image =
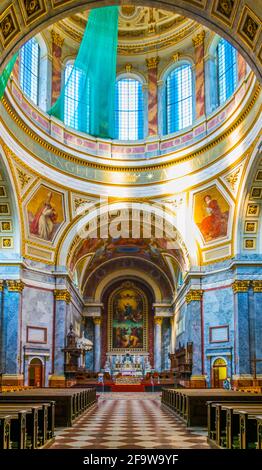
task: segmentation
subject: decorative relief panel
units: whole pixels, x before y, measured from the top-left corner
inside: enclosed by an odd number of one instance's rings
[[[27,25],[31,23],[46,13],[46,9],[45,0],[19,0],[20,5],[25,23]]]
[[[243,171],[244,167],[244,163],[242,163],[222,176],[221,179],[223,182],[233,195],[235,197],[237,194]]]
[[[247,7],[245,7],[242,14],[239,24],[238,28],[238,32],[246,44],[253,49],[255,48],[258,37],[261,30],[261,22],[259,19],[251,9]]]
[[[0,17],[0,38],[3,45],[5,47],[11,42],[18,33],[20,30],[19,23],[13,6],[11,5]]]
[[[223,22],[231,26],[234,20],[237,8],[237,0],[215,0],[213,4],[212,12],[214,16],[218,18]]]

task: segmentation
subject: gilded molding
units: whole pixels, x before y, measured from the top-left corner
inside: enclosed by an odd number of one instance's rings
[[[2,280],[0,280],[0,292],[3,291],[4,285],[4,281]]]
[[[102,321],[102,318],[100,317],[93,317],[93,321],[95,325],[101,325]]]
[[[262,280],[253,280],[252,283],[253,291],[257,293],[262,293]]]
[[[71,300],[71,296],[70,292],[66,289],[55,289],[54,292],[54,296],[56,301],[64,301],[68,304],[69,304]]]
[[[51,34],[53,43],[57,46],[61,48],[62,48],[64,42],[64,38],[63,38],[58,34],[60,33],[58,33],[53,30],[52,29]]]
[[[161,326],[163,321],[163,317],[157,316],[155,317],[154,318],[154,322],[156,325],[160,325]]]
[[[237,280],[233,282],[232,287],[234,293],[239,293],[248,292],[248,291],[250,284],[250,280]]]
[[[125,69],[126,73],[130,73],[132,70],[132,64],[131,63],[127,63],[125,66]]]
[[[44,148],[58,156],[73,163],[88,167],[106,171],[129,173],[138,171],[138,167],[123,167],[113,166],[106,164],[90,162],[78,157],[73,156],[58,149],[48,142],[39,137],[30,129],[27,126],[17,114],[13,110],[4,97],[2,103],[8,113],[14,121],[25,133],[27,135]],[[230,135],[244,120],[256,102],[259,94],[261,90],[261,86],[258,84],[251,99],[247,105],[243,112],[227,130],[212,141],[205,145],[200,149],[195,151],[192,153],[181,158],[172,160],[168,162],[148,165],[139,168],[139,173],[143,172],[147,172],[150,170],[165,169],[173,166],[185,161],[187,161],[197,157],[205,152],[210,150]],[[50,166],[45,162],[45,166]],[[35,154],[33,158],[36,158]]]
[[[17,292],[21,293],[22,292],[24,288],[24,284],[23,281],[19,280],[7,280],[8,291],[13,292]]]
[[[198,47],[200,45],[204,43],[205,35],[205,31],[203,30],[202,32],[198,34],[194,37],[193,36],[192,40],[194,47]]]
[[[190,289],[186,295],[185,298],[187,303],[189,303],[193,301],[201,301],[201,300],[203,296],[203,290],[199,289]]]
[[[157,68],[158,64],[159,64],[159,60],[160,60],[158,56],[154,57],[153,57],[146,59],[146,62],[148,69],[152,69]]]

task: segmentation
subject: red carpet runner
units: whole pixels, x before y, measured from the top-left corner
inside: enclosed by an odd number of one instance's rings
[[[145,389],[144,385],[140,384],[112,384],[111,387],[111,391],[114,392],[144,392],[145,390]]]

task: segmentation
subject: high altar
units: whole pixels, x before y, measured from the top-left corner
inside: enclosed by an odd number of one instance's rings
[[[111,376],[115,376],[119,374],[127,376],[138,376],[142,377],[147,373],[152,371],[152,369],[149,361],[148,354],[134,355],[131,351],[120,354],[116,354],[108,353],[104,371],[110,373]]]

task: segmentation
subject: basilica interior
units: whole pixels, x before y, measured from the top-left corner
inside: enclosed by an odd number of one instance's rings
[[[239,401],[262,397],[262,188],[261,109],[262,36],[261,5],[253,0],[187,0],[114,2],[94,1],[90,10],[87,1],[55,0],[12,1],[2,0],[0,11],[0,81],[12,63],[0,104],[0,416],[11,429],[7,447],[17,440],[19,448],[44,447],[46,441],[55,448],[161,448],[253,447],[262,448],[262,418],[256,422],[261,438],[243,438],[238,445],[227,437],[210,435],[191,433],[186,429],[194,424],[207,425],[199,417],[186,415],[179,433],[180,393],[233,397]],[[1,407],[17,406],[21,397],[25,400],[40,398],[56,400],[56,425],[66,428],[83,412],[94,427],[86,432],[86,439],[50,429],[28,442],[16,436]],[[105,40],[111,29],[109,22],[85,54],[87,64],[94,58],[100,63],[95,86],[101,91],[95,97],[81,70],[76,67],[85,35],[90,34],[93,12],[115,9],[116,43]],[[134,430],[120,440],[109,425],[108,416],[113,409],[121,422],[123,409],[132,415]],[[155,421],[141,442],[135,435],[135,422],[151,413]],[[111,114],[109,134],[93,132],[98,113],[104,119],[112,95]],[[152,430],[158,426],[158,416],[170,430],[155,441]],[[61,411],[70,398],[75,415],[66,418]],[[109,57],[113,56],[115,52],[111,81],[107,83]],[[101,439],[93,437],[99,426],[107,430]],[[86,86],[85,100],[81,91]]]

